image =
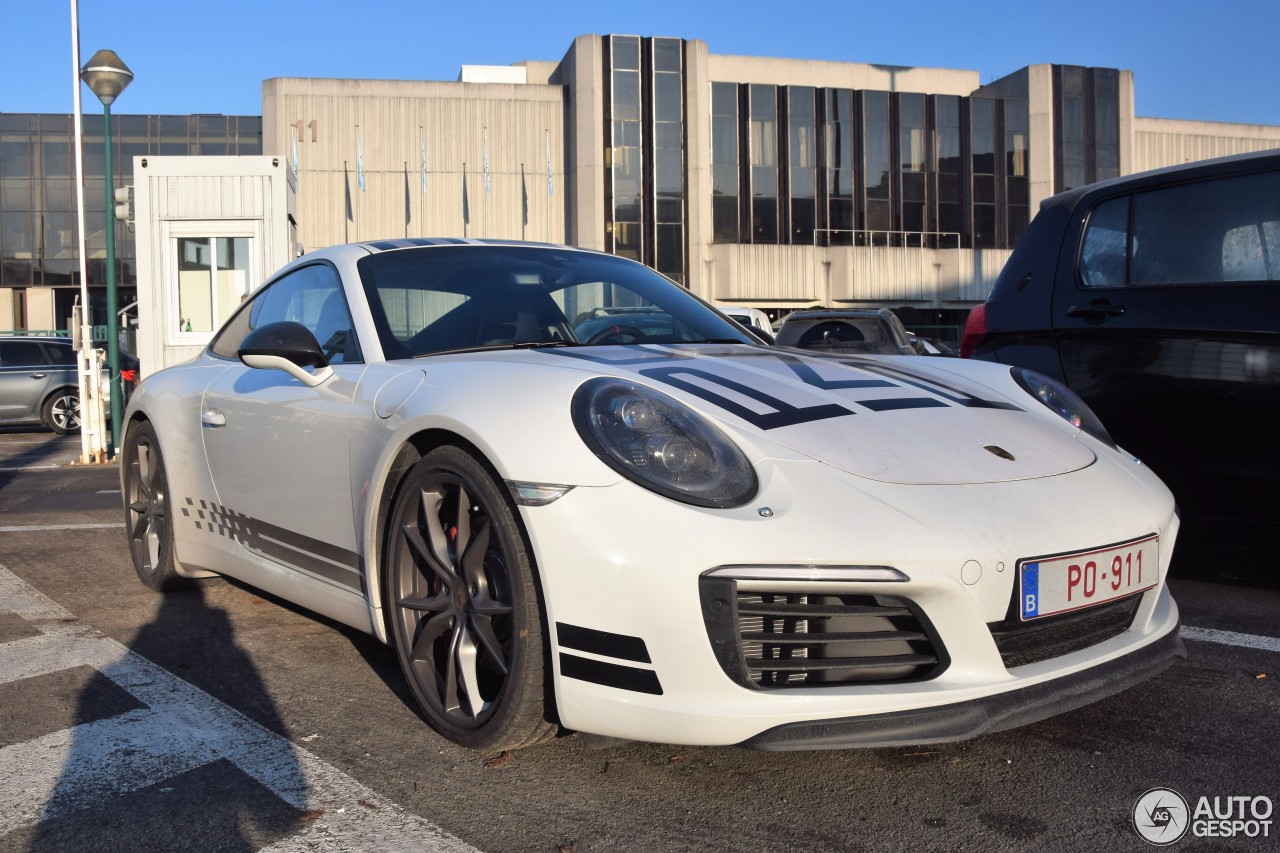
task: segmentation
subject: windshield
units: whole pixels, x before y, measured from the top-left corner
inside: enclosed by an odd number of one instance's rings
[[[572,346],[649,343],[754,342],[747,334],[678,286],[642,265],[616,257],[552,247],[462,245],[427,247],[387,251],[360,259],[358,268],[386,358],[400,358],[463,350],[539,346]]]

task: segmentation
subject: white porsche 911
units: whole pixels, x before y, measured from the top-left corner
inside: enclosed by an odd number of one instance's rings
[[[199,358],[148,377],[129,402],[121,468],[132,559],[144,584],[161,591],[212,573],[233,577],[390,642],[428,722],[449,740],[486,751],[529,745],[563,728],[610,738],[779,749],[881,746],[960,739],[1042,719],[1114,693],[1156,674],[1182,654],[1177,608],[1164,582],[1179,523],[1172,497],[1155,475],[1119,448],[1071,391],[1035,373],[990,363],[903,356],[824,355],[767,346],[677,285],[631,260],[566,247],[457,240],[391,240],[317,250],[284,267],[231,318]]]

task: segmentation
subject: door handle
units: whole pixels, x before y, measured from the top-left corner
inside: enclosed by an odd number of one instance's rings
[[[1122,316],[1125,312],[1124,307],[1111,304],[1108,300],[1100,299],[1083,306],[1070,306],[1066,312],[1067,317],[1082,319],[1091,322],[1101,322],[1108,318]]]
[[[30,374],[30,378],[35,379],[43,379],[47,377],[47,373],[41,373],[38,372]]]
[[[226,418],[224,413],[219,410],[213,409],[204,409],[201,414],[201,420],[202,426],[212,428],[219,428],[226,426]]]

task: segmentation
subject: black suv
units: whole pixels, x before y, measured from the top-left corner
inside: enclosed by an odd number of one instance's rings
[[[1240,547],[1273,546],[1280,531],[1280,292],[1280,152],[1274,151],[1202,162],[1114,179],[1047,198],[1002,272],[985,304],[973,309],[965,328],[961,354],[1030,368],[1065,382],[1095,410],[1119,445],[1143,459],[1173,489],[1185,522],[1183,542],[1194,543],[1201,556],[1224,562]]]

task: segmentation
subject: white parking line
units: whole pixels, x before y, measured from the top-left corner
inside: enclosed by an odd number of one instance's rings
[[[1181,636],[1186,639],[1257,649],[1276,652],[1280,652],[1280,638],[1265,636],[1251,635],[1228,631],[1187,626],[1183,626],[1181,630]]]
[[[240,713],[92,628],[65,624],[73,615],[0,565],[0,612],[12,612],[33,623],[42,635],[0,644],[0,684],[79,666],[90,665],[147,706],[0,749],[0,834],[97,805],[127,792],[141,789],[218,759],[227,760],[294,807],[316,816],[293,834],[264,849],[276,853],[410,850],[445,853],[475,853],[475,849],[425,820],[407,812],[299,746],[257,724]]]
[[[10,467],[0,467],[0,472],[19,472],[26,471],[55,470],[64,466],[53,464],[55,465],[38,465]]]

